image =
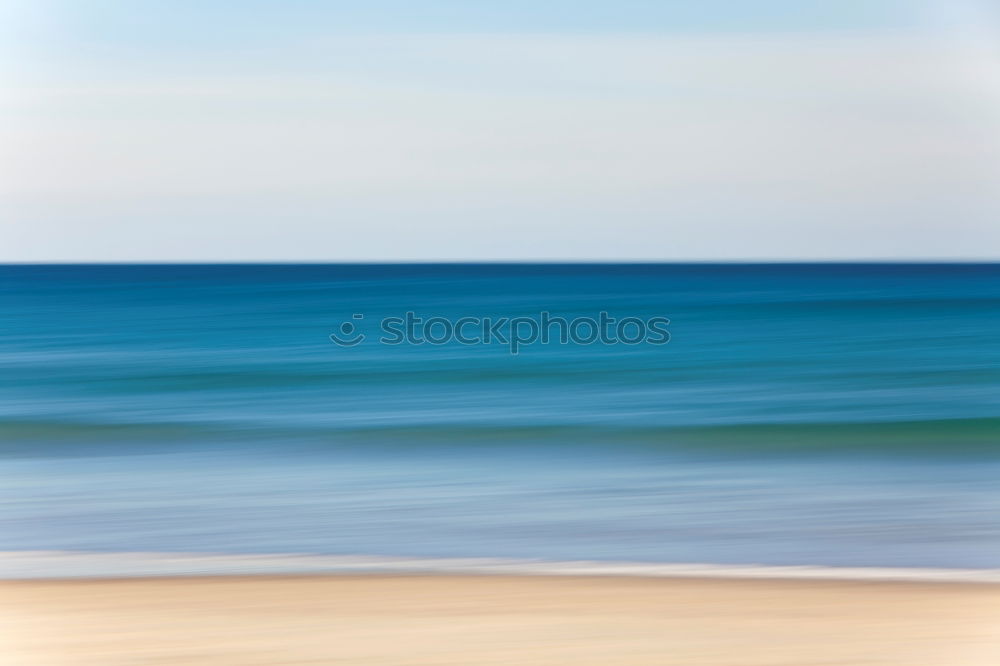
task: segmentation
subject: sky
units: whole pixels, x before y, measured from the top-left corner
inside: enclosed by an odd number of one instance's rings
[[[547,0],[273,0],[0,0],[0,262],[40,261],[829,260],[996,260],[1000,254],[1000,6],[997,0]]]

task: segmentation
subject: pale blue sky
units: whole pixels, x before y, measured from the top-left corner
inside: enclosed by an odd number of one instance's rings
[[[997,258],[1000,241],[1000,9],[992,0],[689,1],[542,1],[375,0],[371,2],[78,1],[0,0],[0,261],[579,259],[732,259]]]

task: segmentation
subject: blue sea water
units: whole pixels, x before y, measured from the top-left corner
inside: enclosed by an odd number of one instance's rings
[[[896,567],[1000,568],[1000,264],[598,265],[0,265],[0,551],[276,553]],[[528,344],[513,356],[504,344],[379,344],[378,321],[409,311],[425,317],[598,316],[669,317],[670,344]],[[329,338],[346,321],[369,337],[354,347],[337,346]]]

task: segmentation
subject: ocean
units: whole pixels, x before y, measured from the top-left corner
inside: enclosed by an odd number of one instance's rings
[[[406,265],[0,265],[0,577],[103,575],[125,572],[294,571],[406,567],[589,566],[732,566],[964,570],[1000,568],[1000,264],[418,264]],[[501,339],[445,340],[448,325],[466,317],[474,334],[482,319],[538,321],[542,313],[569,321],[606,315],[621,321],[669,320],[669,341],[529,340],[513,352]],[[422,339],[386,344],[382,322],[410,314],[438,325]]]

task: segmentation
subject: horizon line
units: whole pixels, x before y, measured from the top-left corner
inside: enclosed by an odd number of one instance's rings
[[[296,266],[353,265],[375,266],[380,265],[592,265],[813,265],[818,264],[841,265],[987,265],[1000,264],[1000,258],[955,259],[951,258],[929,258],[897,259],[891,258],[857,259],[834,258],[826,259],[653,259],[591,259],[406,259],[390,260],[368,259],[306,260],[273,260],[263,259],[241,260],[145,260],[73,261],[52,260],[0,261],[0,266],[194,266],[221,265],[246,266],[272,266],[285,265]]]

